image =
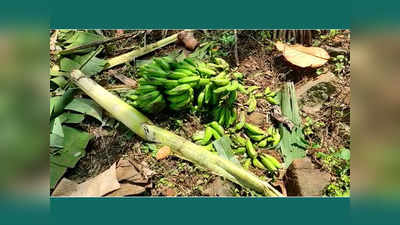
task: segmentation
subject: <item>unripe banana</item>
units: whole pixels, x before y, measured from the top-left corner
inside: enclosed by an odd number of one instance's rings
[[[244,94],[248,94],[248,93],[245,89],[243,85],[240,84],[238,88],[239,91]]]
[[[231,115],[228,126],[229,126],[229,127],[233,125],[233,124],[236,120],[237,119],[237,115],[236,111],[232,109],[231,114]]]
[[[179,79],[184,78],[190,75],[187,74],[182,72],[180,72],[175,71],[168,74],[168,76],[169,78],[174,79]]]
[[[246,141],[246,145],[247,153],[251,158],[255,158],[259,155],[258,154],[255,150],[252,143],[251,143],[250,139],[248,139]]]
[[[222,137],[221,136],[218,132],[219,131],[214,130],[216,129],[211,128],[212,135],[216,141],[217,140]]]
[[[243,168],[247,170],[248,170],[251,164],[251,159],[246,159],[243,164]]]
[[[267,146],[268,141],[269,140],[265,139],[263,140],[258,143],[258,147],[261,147],[262,148]]]
[[[205,131],[197,131],[197,132],[193,134],[192,139],[193,141],[197,141],[203,139],[205,135]]]
[[[211,81],[215,83],[216,85],[220,86],[224,86],[228,84],[229,84],[229,80],[228,79],[212,78],[211,77]]]
[[[224,128],[219,124],[215,121],[211,122],[210,124],[208,124],[222,136],[225,134]]]
[[[179,95],[193,88],[188,84],[183,84],[181,85],[180,85],[170,90],[165,91],[165,94],[170,95]]]
[[[240,147],[238,148],[235,150],[234,151],[235,156],[236,155],[240,155],[246,153],[246,148],[244,147]]]
[[[138,95],[127,95],[127,99],[128,98],[132,100],[137,100],[138,99]]]
[[[253,112],[256,108],[257,102],[255,97],[253,97],[255,96],[251,94],[247,103],[248,105],[248,112]]]
[[[228,104],[232,105],[233,103],[234,105],[235,100],[236,102],[237,96],[237,91],[232,91],[229,93]]]
[[[280,103],[272,97],[271,96],[267,96],[266,98],[268,102],[274,105],[278,105]]]
[[[185,92],[184,94],[178,95],[172,95],[167,97],[167,100],[173,103],[176,103],[181,102],[185,100],[190,98],[189,92]]]
[[[182,84],[196,82],[200,80],[200,77],[196,76],[191,76],[189,77],[185,77],[178,80],[178,82]]]
[[[248,136],[253,140],[258,142],[259,141],[260,141],[266,138],[266,136],[264,135],[257,135],[249,134]]]
[[[206,85],[206,86],[204,90],[205,95],[204,100],[205,103],[208,104],[211,98],[211,94],[212,94],[210,89],[211,85],[210,84]]]
[[[155,90],[156,91],[152,91],[148,93],[141,95],[138,97],[138,102],[141,102],[150,101],[154,99],[160,95],[161,93],[159,91]]]
[[[274,165],[269,159],[262,155],[260,157],[262,163],[269,171],[273,172],[277,170],[277,169]]]
[[[274,157],[270,155],[266,154],[263,154],[259,157],[264,157],[268,159],[276,168],[282,168],[282,166],[280,162]]]
[[[227,90],[227,86],[224,86],[220,87],[214,90],[213,92],[217,94],[221,93]]]
[[[264,165],[256,158],[253,158],[252,161],[253,165],[257,168],[265,170],[266,169]]]
[[[228,91],[233,91],[237,89],[238,89],[239,85],[239,82],[236,80],[232,81],[231,83],[227,88]]]
[[[201,108],[203,104],[204,98],[204,94],[205,96],[204,91],[202,91],[199,95],[197,99],[197,102],[198,108]]]
[[[154,58],[153,61],[159,65],[164,71],[168,71],[170,70],[170,66],[169,66],[168,62],[167,62],[162,58]]]
[[[237,145],[240,146],[246,146],[246,139],[245,139],[237,134],[235,134],[231,136],[232,141]]]
[[[213,70],[205,67],[200,66],[196,68],[198,69],[197,70],[201,73],[207,76],[215,75],[217,73]]]
[[[244,126],[250,133],[258,135],[266,135],[266,132],[258,127],[254,125],[249,123],[245,123]]]
[[[192,58],[185,58],[184,61],[192,66],[196,67],[197,66],[194,59]]]

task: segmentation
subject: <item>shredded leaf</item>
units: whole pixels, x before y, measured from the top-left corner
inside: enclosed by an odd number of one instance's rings
[[[74,111],[82,113],[93,117],[102,122],[102,108],[92,100],[91,99],[79,98],[74,98],[65,108],[65,109]]]
[[[286,117],[293,122],[294,128],[290,131],[286,125],[280,122],[280,130],[282,138],[281,143],[280,149],[282,153],[284,160],[284,165],[286,168],[291,164],[294,159],[302,158],[305,157],[307,145],[304,139],[304,135],[301,128],[301,120],[297,103],[293,82],[289,82],[284,85],[281,96],[281,107],[282,115]]]
[[[234,154],[231,148],[232,143],[229,137],[228,136],[224,136],[213,142],[214,147],[220,156],[231,161],[240,166],[241,166],[240,162],[234,157]]]
[[[73,168],[80,158],[85,155],[85,149],[90,139],[90,135],[86,132],[83,132],[73,128],[67,126],[63,126],[64,138],[64,147],[63,151],[59,154],[51,155],[50,157],[50,161],[60,166],[68,167]]]

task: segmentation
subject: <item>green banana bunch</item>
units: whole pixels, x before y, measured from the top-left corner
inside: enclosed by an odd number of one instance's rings
[[[227,128],[228,127],[232,126],[236,120],[237,116],[237,112],[234,109],[233,105],[223,105],[225,106],[218,107],[213,110],[212,113],[214,117],[215,121],[216,121],[222,126]]]
[[[134,106],[139,108],[145,112],[150,113],[156,113],[160,112],[166,107],[166,103],[163,97],[160,92],[149,85],[145,85],[135,91],[135,94],[129,95],[127,97],[133,100],[134,100],[131,104]]]
[[[135,92],[128,95],[126,99],[129,103],[145,112],[152,113],[157,113],[167,107],[173,110],[179,110],[190,109],[194,111],[202,110],[206,111],[208,107],[213,107],[212,113],[216,121],[223,127],[229,127],[233,125],[237,118],[237,114],[233,106],[237,99],[237,90],[244,87],[235,79],[231,80],[234,76],[229,73],[229,64],[221,58],[216,58],[214,63],[207,63],[188,57],[179,62],[172,57],[167,56],[165,57],[156,57],[149,63],[138,68],[138,74],[141,78],[138,81],[139,85]],[[222,134],[218,133],[214,136]]]
[[[282,166],[276,158],[271,156],[267,154],[261,154],[260,157],[261,162],[270,172],[274,172],[278,170],[280,168],[282,168]]]
[[[214,121],[207,125],[204,131],[199,131],[195,133],[192,137],[196,144],[204,146],[209,145],[210,141],[215,140],[217,140],[222,137],[225,133],[224,129],[216,122]],[[210,150],[210,147],[208,147],[210,151],[213,151],[212,149]]]
[[[245,132],[250,139],[254,141],[258,142],[257,146],[263,148],[265,147],[274,148],[279,144],[281,138],[278,130],[272,127],[269,127],[267,131],[265,131],[258,127],[252,124],[243,122],[243,127],[245,128]]]

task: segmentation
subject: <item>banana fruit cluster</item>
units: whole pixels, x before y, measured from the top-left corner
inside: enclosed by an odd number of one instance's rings
[[[243,166],[247,170],[252,163],[254,167],[261,169],[267,169],[271,172],[274,172],[283,166],[273,157],[266,154],[260,154],[256,151],[255,146],[259,147],[265,147],[269,145],[275,146],[279,144],[280,138],[279,132],[275,128],[270,127],[267,132],[254,125],[249,123],[243,122],[245,121],[244,116],[241,111],[240,120],[236,125],[234,131],[241,130],[243,127],[248,138],[244,138],[237,134],[232,134],[231,139],[237,148],[234,153],[241,154],[247,153],[248,158],[244,161]],[[258,144],[254,145],[252,141],[258,142]]]
[[[226,121],[223,119],[219,119],[222,114],[218,114],[218,121],[227,126],[233,123],[234,119],[229,117],[233,116],[233,104],[236,100],[237,95],[236,90],[240,85],[237,80],[231,81],[230,74],[227,74],[230,65],[222,59],[216,58],[214,63],[207,63],[191,58],[186,58],[178,63],[174,58],[168,56],[166,57],[153,58],[152,63],[144,65],[138,69],[141,77],[138,81],[139,85],[135,92],[129,95],[130,100],[133,100],[132,105],[148,113],[158,113],[168,106],[171,109],[177,111],[192,108],[196,110],[200,110],[204,109],[208,106],[218,106],[222,105],[226,108],[231,105],[229,113],[227,113],[223,109],[223,115],[230,119]]]
[[[206,129],[204,131],[200,131],[194,134],[192,137],[193,140],[196,144],[204,146],[205,149],[211,151],[215,151],[211,142],[214,140],[218,140],[220,138],[225,135],[225,131],[223,127],[218,123],[215,121],[212,122],[206,125]]]

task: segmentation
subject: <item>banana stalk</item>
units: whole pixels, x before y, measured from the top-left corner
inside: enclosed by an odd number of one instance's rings
[[[255,175],[230,161],[208,151],[204,151],[204,147],[195,144],[173,133],[153,125],[148,118],[116,96],[109,92],[78,70],[74,70],[71,74],[71,78],[76,85],[108,112],[145,140],[163,144],[169,146],[173,151],[178,156],[202,167],[209,169],[215,173],[228,179],[242,186],[246,187],[266,196],[282,197],[283,195],[266,182],[261,180]]]
[[[118,65],[123,64],[129,62],[138,57],[142,56],[160,48],[161,48],[176,41],[177,41],[178,33],[173,35],[172,35],[157,42],[150,44],[143,48],[138,49],[112,58],[107,59],[107,63],[104,69],[108,69]]]

